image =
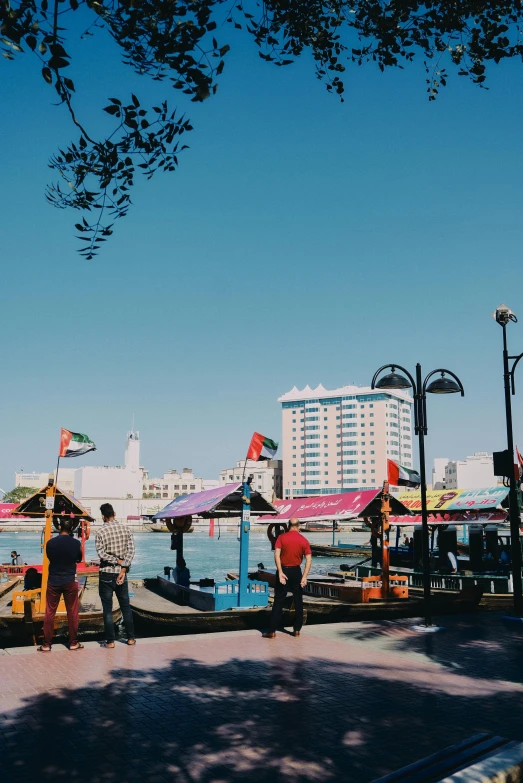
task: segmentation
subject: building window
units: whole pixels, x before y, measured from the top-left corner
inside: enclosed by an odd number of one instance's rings
[[[294,441],[296,441],[296,436],[293,436],[292,439]]]
[[[293,448],[291,449],[296,450],[296,446],[295,445],[291,447]]]
[[[191,486],[190,484],[190,489],[193,490],[197,489],[196,488],[194,484],[192,484]]]
[[[294,480],[292,483],[293,486],[296,486],[296,482]]]
[[[296,476],[296,472],[293,472],[292,475],[294,478]]]
[[[166,498],[168,497],[168,493],[167,492],[163,492],[162,495],[165,499]]]
[[[179,484],[175,485],[174,484],[174,489],[177,490],[181,489],[180,488]]]
[[[182,490],[187,490],[187,485],[185,484],[186,485],[182,485]]]

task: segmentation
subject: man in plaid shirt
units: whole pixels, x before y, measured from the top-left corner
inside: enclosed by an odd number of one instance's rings
[[[100,508],[104,522],[104,526],[96,535],[96,550],[100,559],[99,592],[102,604],[106,639],[104,646],[108,648],[115,648],[115,633],[112,613],[113,595],[115,593],[121,609],[127,637],[127,644],[132,646],[136,643],[128,590],[127,574],[135,554],[135,547],[132,533],[129,528],[115,520],[115,514],[112,505],[105,502]]]

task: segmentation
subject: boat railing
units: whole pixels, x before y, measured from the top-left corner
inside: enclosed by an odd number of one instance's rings
[[[460,592],[473,585],[480,586],[485,593],[503,594],[512,592],[512,575],[473,574],[469,575],[449,575],[432,573],[430,582],[432,588]],[[423,575],[421,571],[401,573],[403,577],[407,577],[409,587],[418,588],[423,588]],[[356,574],[358,578],[368,575],[381,575],[381,569],[368,566],[356,567]]]
[[[214,593],[222,595],[231,594],[237,594],[239,591],[239,580],[227,580],[227,581],[215,583],[214,588]],[[248,593],[252,594],[257,593],[269,593],[269,585],[265,582],[254,580],[248,580],[246,589]]]

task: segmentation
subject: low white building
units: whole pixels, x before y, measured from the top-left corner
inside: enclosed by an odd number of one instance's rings
[[[142,479],[143,469],[139,466],[140,450],[139,432],[128,432],[127,437],[124,465],[115,467],[107,466],[94,467],[90,466],[79,468],[75,473],[75,497],[83,502],[91,498],[113,498],[142,499]]]
[[[494,473],[493,460],[493,456],[485,452],[475,452],[473,455],[467,456],[465,460],[447,461],[444,472],[443,486],[433,484],[433,489],[471,489],[494,486],[500,483]],[[435,463],[435,470],[433,470],[433,477],[439,469]]]
[[[142,487],[144,499],[158,498],[167,501],[179,496],[199,492],[212,487],[206,486],[210,483],[203,479],[195,476],[192,468],[183,468],[181,473],[174,469],[168,470],[161,478],[149,478],[148,473],[144,472]]]
[[[243,476],[244,465],[246,465],[245,470],[245,476],[253,475],[254,476],[251,486],[263,495],[266,500],[270,502],[276,498],[282,498],[282,460],[271,460],[258,462],[250,460],[241,460],[237,462],[235,467],[221,470],[219,482],[220,486],[241,481]]]
[[[21,472],[15,474],[15,486],[32,488],[36,491],[47,485],[50,473],[48,472]],[[60,466],[58,478],[58,486],[64,491],[69,494],[74,494],[74,488],[75,474],[77,469],[73,468],[63,468]]]

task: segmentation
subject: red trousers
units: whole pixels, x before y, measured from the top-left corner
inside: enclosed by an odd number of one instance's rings
[[[46,608],[43,629],[44,642],[50,645],[54,634],[54,622],[57,609],[62,594],[63,594],[67,612],[69,638],[69,642],[72,646],[78,642],[79,609],[78,582],[74,581],[58,586],[47,586],[46,603]]]

